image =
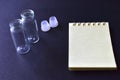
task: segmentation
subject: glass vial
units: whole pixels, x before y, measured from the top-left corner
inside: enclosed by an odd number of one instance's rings
[[[30,45],[27,39],[26,40],[26,36],[22,28],[22,23],[21,19],[17,19],[9,23],[10,29],[11,34],[13,42],[15,46],[16,50],[18,54],[25,54],[29,52],[30,50]]]
[[[34,11],[30,9],[29,9],[22,11],[21,15],[23,24],[23,29],[24,29],[27,36],[28,41],[31,43],[37,43],[39,40],[38,29],[37,22],[34,15]]]

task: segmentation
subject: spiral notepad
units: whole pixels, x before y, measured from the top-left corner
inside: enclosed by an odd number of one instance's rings
[[[100,69],[107,70],[115,69],[117,68],[116,65],[113,52],[111,41],[110,35],[109,26],[108,22],[93,22],[89,23],[90,22],[86,23],[69,23],[69,62],[68,64],[69,70],[102,70]]]

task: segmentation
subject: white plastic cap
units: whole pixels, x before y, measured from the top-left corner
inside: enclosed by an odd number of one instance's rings
[[[51,16],[49,19],[50,28],[51,26],[53,28],[58,26],[58,21],[56,17],[55,16]]]
[[[44,32],[46,32],[50,30],[50,26],[47,20],[43,20],[42,22],[41,20],[41,30]]]

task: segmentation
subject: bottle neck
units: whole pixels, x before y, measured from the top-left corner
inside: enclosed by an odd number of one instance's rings
[[[22,19],[25,20],[33,20],[35,16],[34,15],[34,11],[29,9],[28,10],[24,10],[21,14]]]
[[[23,23],[26,22],[30,22],[35,20],[35,18],[33,17],[22,17],[21,19]]]

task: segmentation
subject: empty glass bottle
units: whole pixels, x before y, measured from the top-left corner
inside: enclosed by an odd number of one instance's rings
[[[14,42],[15,47],[18,54],[24,54],[28,53],[28,52],[30,49],[30,45],[26,37],[25,33],[22,28],[22,23],[21,19],[17,19],[9,23],[10,29],[11,34],[13,42]]]
[[[24,29],[27,36],[28,41],[31,43],[35,43],[39,41],[38,29],[37,22],[35,19],[34,12],[33,10],[29,9],[22,11],[21,15],[23,24],[23,29]]]

